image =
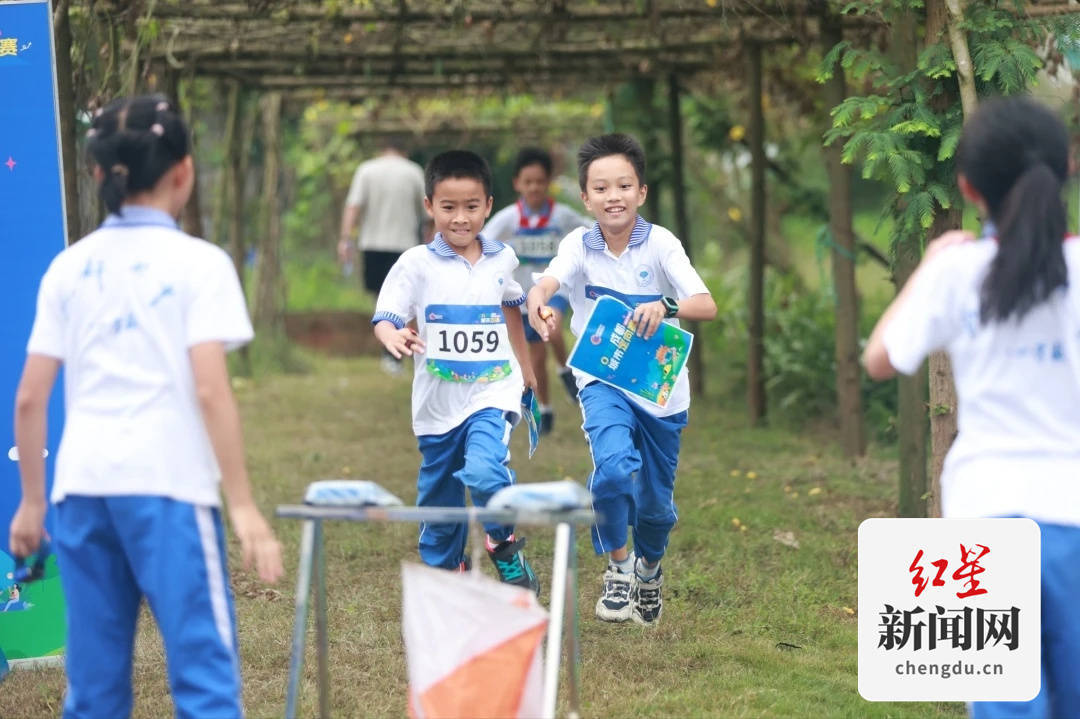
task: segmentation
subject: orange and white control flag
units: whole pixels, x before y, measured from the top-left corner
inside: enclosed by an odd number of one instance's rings
[[[501,583],[479,574],[459,574],[403,562],[403,629],[409,677],[409,714],[416,719],[463,717],[535,717],[541,713],[542,691],[541,645],[547,629],[548,615],[528,589]]]

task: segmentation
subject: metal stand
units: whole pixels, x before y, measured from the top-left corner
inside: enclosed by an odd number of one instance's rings
[[[301,505],[278,506],[277,517],[303,519],[292,644],[285,713],[286,719],[295,719],[304,654],[309,598],[314,579],[318,674],[319,714],[322,719],[330,718],[326,568],[323,540],[323,522],[329,520],[365,522],[376,521],[390,522],[491,523],[522,525],[556,526],[550,614],[544,670],[543,715],[544,719],[554,719],[557,706],[559,671],[563,653],[562,646],[565,633],[570,663],[568,674],[568,717],[578,717],[580,710],[580,652],[576,569],[577,565],[574,547],[575,525],[591,525],[596,517],[591,510],[579,509],[560,511],[466,508],[394,507],[332,507]]]

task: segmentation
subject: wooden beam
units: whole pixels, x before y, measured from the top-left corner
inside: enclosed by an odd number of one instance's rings
[[[749,66],[750,139],[752,164],[751,195],[749,292],[748,306],[749,310],[749,352],[747,374],[748,407],[751,424],[757,425],[763,421],[766,411],[763,338],[764,334],[764,281],[766,236],[765,231],[765,213],[766,209],[765,180],[766,161],[764,142],[764,131],[762,49],[760,44],[751,42],[747,47]]]

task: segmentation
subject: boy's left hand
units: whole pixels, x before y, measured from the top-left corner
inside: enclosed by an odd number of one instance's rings
[[[44,519],[47,506],[44,502],[28,502],[24,500],[20,503],[11,523],[9,531],[9,547],[15,557],[24,558],[29,556],[38,550],[42,540],[47,538],[44,526]]]
[[[632,319],[637,324],[636,335],[647,340],[653,336],[666,316],[666,309],[661,301],[654,301],[641,304],[635,308]]]

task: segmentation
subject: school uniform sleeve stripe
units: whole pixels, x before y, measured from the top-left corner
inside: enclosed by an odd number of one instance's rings
[[[393,313],[384,311],[375,313],[371,321],[372,325],[375,325],[382,321],[389,321],[398,329],[403,329],[406,323],[404,319],[398,315]]]
[[[526,294],[522,293],[518,298],[509,300],[504,300],[502,304],[505,307],[518,307],[526,302]]]

